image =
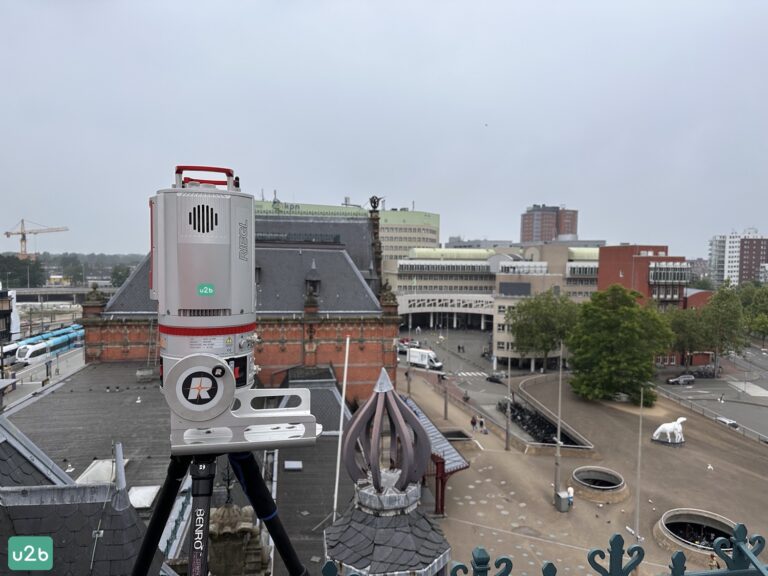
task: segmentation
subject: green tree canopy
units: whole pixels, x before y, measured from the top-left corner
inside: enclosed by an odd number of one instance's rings
[[[715,352],[715,365],[719,368],[719,358],[722,352],[730,350],[739,351],[744,346],[746,329],[742,303],[737,289],[729,285],[724,285],[716,292],[702,311],[702,319],[704,326],[706,344]]]
[[[714,284],[710,278],[704,277],[695,279],[689,287],[702,290],[715,290]]]
[[[524,355],[538,355],[544,359],[543,365],[546,367],[548,357],[550,352],[558,347],[561,341],[565,339],[572,329],[576,321],[578,306],[565,296],[556,296],[551,290],[522,301],[514,307],[508,310],[506,320],[510,327],[514,340],[515,349]]]
[[[768,337],[768,314],[760,313],[752,319],[751,327],[752,333],[761,338],[762,342],[762,347],[766,347],[765,346],[766,337]]]
[[[571,380],[571,386],[578,395],[587,399],[610,399],[617,393],[626,393],[635,403],[639,403],[641,387],[652,378],[654,367],[653,360],[655,355],[666,350],[673,343],[673,335],[666,321],[653,306],[641,306],[638,302],[639,294],[628,290],[618,285],[612,285],[607,290],[595,293],[590,301],[581,305],[577,322],[568,343],[574,376]],[[655,393],[645,393],[645,403],[650,406],[655,399]]]
[[[0,255],[0,280],[5,290],[24,287],[38,287],[44,285],[46,280],[46,275],[39,262],[35,260],[20,260],[18,257],[10,255]]]
[[[706,341],[703,321],[699,310],[693,309],[686,309],[674,308],[664,313],[664,314],[674,335],[673,349],[683,358],[686,368],[690,365],[690,353],[706,347]]]
[[[114,287],[119,288],[123,284],[130,274],[131,270],[128,266],[122,264],[118,264],[112,268],[111,277],[111,282]]]

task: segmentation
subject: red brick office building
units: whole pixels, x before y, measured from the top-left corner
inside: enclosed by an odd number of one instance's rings
[[[681,256],[668,256],[668,246],[658,245],[635,245],[624,244],[617,246],[602,246],[599,250],[598,290],[604,290],[615,283],[641,294],[643,302],[649,299],[656,301],[660,307],[682,307],[685,295],[685,289],[690,281],[690,264]]]

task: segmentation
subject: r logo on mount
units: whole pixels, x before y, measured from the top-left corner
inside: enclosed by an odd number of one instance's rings
[[[184,399],[190,403],[197,405],[203,405],[208,403],[216,397],[218,390],[218,384],[211,374],[206,372],[198,371],[187,376],[182,385],[182,392]]]

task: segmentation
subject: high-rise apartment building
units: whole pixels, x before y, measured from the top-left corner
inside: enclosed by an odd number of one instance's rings
[[[540,205],[532,205],[521,217],[521,243],[540,242],[548,242],[563,237],[576,240],[578,233],[578,210],[568,210],[563,207]]]
[[[710,277],[717,288],[727,280],[733,285],[738,285],[740,278],[741,244],[743,239],[758,239],[762,238],[754,228],[748,228],[742,233],[732,232],[726,235],[717,235],[712,237],[710,241],[709,258]]]
[[[754,281],[760,281],[760,273],[761,265],[768,263],[768,238],[764,237],[758,238],[743,238],[740,245],[739,283]]]

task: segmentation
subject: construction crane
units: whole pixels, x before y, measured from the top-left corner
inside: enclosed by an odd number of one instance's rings
[[[20,250],[18,254],[19,259],[23,260],[30,259],[34,259],[35,255],[34,254],[30,255],[27,251],[27,234],[34,234],[58,232],[68,231],[68,227],[48,227],[32,222],[40,228],[26,228],[24,218],[20,221],[13,230],[4,232],[5,236],[9,238],[13,235],[20,235]]]

